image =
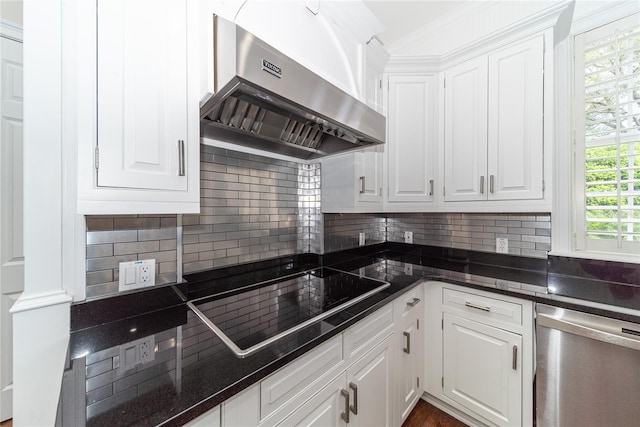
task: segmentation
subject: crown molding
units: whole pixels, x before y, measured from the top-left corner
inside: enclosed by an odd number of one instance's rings
[[[572,0],[565,0],[528,17],[515,22],[500,29],[492,33],[478,38],[473,42],[443,54],[441,58],[441,62],[443,66],[447,66],[467,60],[487,52],[495,48],[500,45],[504,45],[512,42],[535,34],[554,26],[562,12],[571,4]]]
[[[613,1],[607,3],[601,7],[575,17],[571,26],[571,34],[579,34],[590,30],[606,23],[614,21],[623,18],[632,14],[640,12],[640,3],[633,0],[631,1]]]
[[[399,55],[393,56],[392,54],[385,68],[385,73],[410,73],[439,72],[442,59],[441,55]]]
[[[23,27],[20,25],[8,20],[0,19],[0,36],[14,40],[18,42],[22,43],[23,39]]]

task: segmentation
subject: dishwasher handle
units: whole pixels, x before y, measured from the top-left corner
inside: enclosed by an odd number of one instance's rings
[[[589,326],[548,314],[542,313],[537,313],[537,325],[540,326],[558,330],[580,336],[611,344],[628,348],[640,351],[640,339],[636,339],[620,335],[600,329],[595,328],[590,324]],[[627,328],[621,327],[619,333],[626,333]]]

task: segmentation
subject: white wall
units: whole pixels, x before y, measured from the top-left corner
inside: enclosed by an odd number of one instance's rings
[[[23,19],[22,6],[22,0],[0,0],[0,19],[8,21],[22,26]]]

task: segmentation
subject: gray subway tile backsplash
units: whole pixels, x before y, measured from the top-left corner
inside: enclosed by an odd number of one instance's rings
[[[86,273],[87,299],[118,293],[118,262],[156,258],[156,285],[177,281],[178,236],[181,232],[183,273],[188,273],[292,254],[309,252],[318,254],[357,247],[360,231],[365,233],[367,245],[386,241],[404,242],[404,231],[413,231],[414,243],[490,252],[495,252],[495,237],[509,238],[509,254],[545,258],[551,246],[551,214],[529,214],[396,213],[390,214],[321,214],[321,181],[320,164],[309,165],[248,154],[202,145],[201,150],[201,212],[197,215],[182,215],[182,228],[177,227],[177,215],[127,215],[86,217],[87,229]]]

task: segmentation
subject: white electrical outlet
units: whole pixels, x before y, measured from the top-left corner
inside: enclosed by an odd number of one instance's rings
[[[496,238],[496,253],[499,253],[508,254],[508,239],[506,238]]]
[[[412,244],[413,242],[413,233],[410,231],[405,231],[404,236],[405,243]]]
[[[119,368],[122,372],[152,361],[155,359],[155,341],[154,334],[120,346]]]
[[[413,275],[413,264],[409,263],[405,263],[404,266],[403,271],[404,269],[404,274],[411,276]]]
[[[119,291],[135,289],[155,285],[155,259],[149,259],[147,260],[143,260],[119,263]]]
[[[359,244],[360,246],[364,246],[365,244],[365,234],[366,233],[363,232],[359,233]]]

